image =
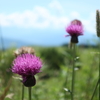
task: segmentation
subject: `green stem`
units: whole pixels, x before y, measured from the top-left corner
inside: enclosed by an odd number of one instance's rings
[[[99,86],[100,79],[100,78],[99,78],[96,85],[92,95],[91,100],[93,100],[93,98],[95,94],[98,84]]]
[[[71,96],[71,100],[74,100],[74,84],[75,76],[75,72],[74,67],[75,69],[75,53],[76,55],[75,46],[75,42],[73,45],[73,62],[72,75],[72,87]]]
[[[24,100],[24,85],[22,83],[22,100]]]
[[[29,93],[29,100],[31,100],[31,87],[28,87]]]
[[[1,26],[0,28],[0,39],[1,45],[1,49],[0,54],[1,52],[0,57],[0,61],[2,58],[2,57],[4,49],[3,36],[2,35]]]
[[[100,51],[99,54],[99,78],[95,87],[92,95],[91,100],[93,100],[93,98],[95,94],[98,84],[99,86],[99,94],[100,92]],[[100,49],[100,37],[99,39],[99,51]]]
[[[99,54],[99,79],[98,83],[99,87],[99,95],[100,93],[100,51]],[[100,49],[100,36],[99,38],[99,51]]]
[[[4,51],[4,43],[2,34],[1,27],[0,28],[0,37],[1,41],[2,51]]]

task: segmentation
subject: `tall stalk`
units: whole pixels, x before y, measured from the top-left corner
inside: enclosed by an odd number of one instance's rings
[[[4,44],[3,37],[1,29],[1,26],[0,29],[0,34],[1,46],[3,52],[4,50]]]
[[[98,84],[99,86],[100,79],[99,81],[100,77],[97,82],[94,90],[92,95],[91,100],[93,100],[93,98],[97,89]]]
[[[100,93],[100,51],[99,54],[99,78],[98,82],[99,88],[99,95]],[[99,38],[99,51],[100,49],[100,36]],[[100,97],[99,96],[99,98],[100,98]]]
[[[96,27],[97,35],[99,38],[99,47],[98,47],[100,51],[100,11],[98,9],[96,12]],[[99,94],[100,92],[100,52],[98,50],[99,54],[99,75],[98,80],[95,87],[92,95],[91,100],[93,100],[93,98],[97,89],[98,84],[99,86]]]
[[[72,71],[72,87],[71,90],[72,88],[71,95],[71,100],[74,100],[74,90],[75,78],[75,69],[74,71],[75,67],[75,58],[76,52],[75,47],[75,43],[73,43],[73,53],[72,51],[73,55],[73,63],[72,61],[73,65],[72,68],[73,66]]]
[[[1,50],[0,59],[1,61],[2,57],[4,49],[3,36],[2,35],[1,26],[0,29],[0,36],[1,46]]]
[[[22,83],[22,100],[24,100],[24,85]]]
[[[92,95],[91,100],[93,100],[93,98],[97,89],[98,85],[99,87],[99,95],[100,93],[100,53],[98,50],[99,54],[98,53],[99,57],[99,77],[95,87]],[[100,51],[100,36],[99,38],[99,49]],[[99,34],[100,34],[100,33],[99,32]]]
[[[29,100],[31,100],[31,87],[28,87],[29,95]]]
[[[98,86],[99,86],[99,95],[100,93],[100,53],[98,50],[99,60],[99,75],[98,80],[95,87],[92,95],[91,100],[93,100],[95,94]],[[99,39],[99,49],[100,51],[100,37]]]

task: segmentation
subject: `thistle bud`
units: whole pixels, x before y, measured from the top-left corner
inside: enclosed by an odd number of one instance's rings
[[[98,9],[96,12],[96,26],[97,36],[100,37],[100,13]]]
[[[29,87],[31,87],[35,85],[36,84],[36,80],[34,76],[28,76],[25,78],[23,78],[23,82],[24,86]]]

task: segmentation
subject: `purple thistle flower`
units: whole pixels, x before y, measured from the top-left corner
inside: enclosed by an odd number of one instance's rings
[[[34,86],[36,82],[35,83],[35,79],[34,75],[40,72],[40,70],[42,66],[42,62],[39,57],[34,56],[36,55],[30,54],[26,53],[28,54],[22,54],[16,57],[14,61],[13,62],[12,72],[17,74],[21,75],[23,79],[23,83],[31,83],[33,80],[34,82]],[[27,82],[27,80],[30,81],[31,81],[31,82]]]
[[[71,37],[71,42],[74,43],[78,43],[78,36],[83,35],[83,26],[81,22],[81,21],[75,19],[75,21],[74,19],[66,29],[66,32],[70,34],[69,35],[65,35],[68,36],[70,35]]]

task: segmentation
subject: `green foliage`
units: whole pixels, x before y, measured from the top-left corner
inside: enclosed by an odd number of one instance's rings
[[[8,81],[12,74],[10,69],[11,67],[12,62],[14,58],[13,51],[13,49],[9,49],[5,51],[0,51],[0,75],[2,78],[3,80],[4,78],[3,82],[4,84],[2,85],[6,85],[7,80]]]
[[[36,75],[37,83],[32,89],[32,100],[70,100],[70,93],[64,90],[64,88],[68,88],[69,90],[71,89],[72,67],[72,53],[70,49],[66,47],[44,48],[34,47],[36,54],[36,55],[40,56],[43,61],[44,65],[41,73],[40,73]],[[98,69],[99,61],[98,56],[99,56],[97,52],[95,52],[99,50],[96,48],[77,48],[77,52],[76,56],[80,58],[78,59],[76,59],[76,67],[80,68],[79,69],[75,71],[75,100],[90,100],[91,97],[95,86],[98,79],[98,73],[99,75]],[[14,58],[13,51],[15,49],[9,49],[5,51],[4,51],[0,57],[1,57],[0,62],[0,94],[1,96],[2,92],[5,88],[5,87],[4,83],[8,82],[8,78],[9,80],[12,75],[12,73],[9,69],[11,68],[12,62]],[[21,98],[21,92],[22,84],[20,80],[14,79],[13,78],[12,82],[8,95],[13,94],[13,96],[9,98],[9,96],[6,97],[5,100],[20,100]],[[25,100],[29,99],[28,98],[28,90],[25,86]],[[99,94],[97,89],[97,91],[94,97],[94,100],[99,100],[98,97]],[[49,72],[49,76],[48,78],[48,74]]]
[[[61,65],[64,65],[64,55],[62,55],[62,54],[59,50],[58,52],[58,48],[45,48],[47,49],[42,49],[40,52],[40,56],[43,57],[43,61],[44,60],[47,65],[48,63],[48,67],[51,71],[51,69],[55,69],[59,70]]]

